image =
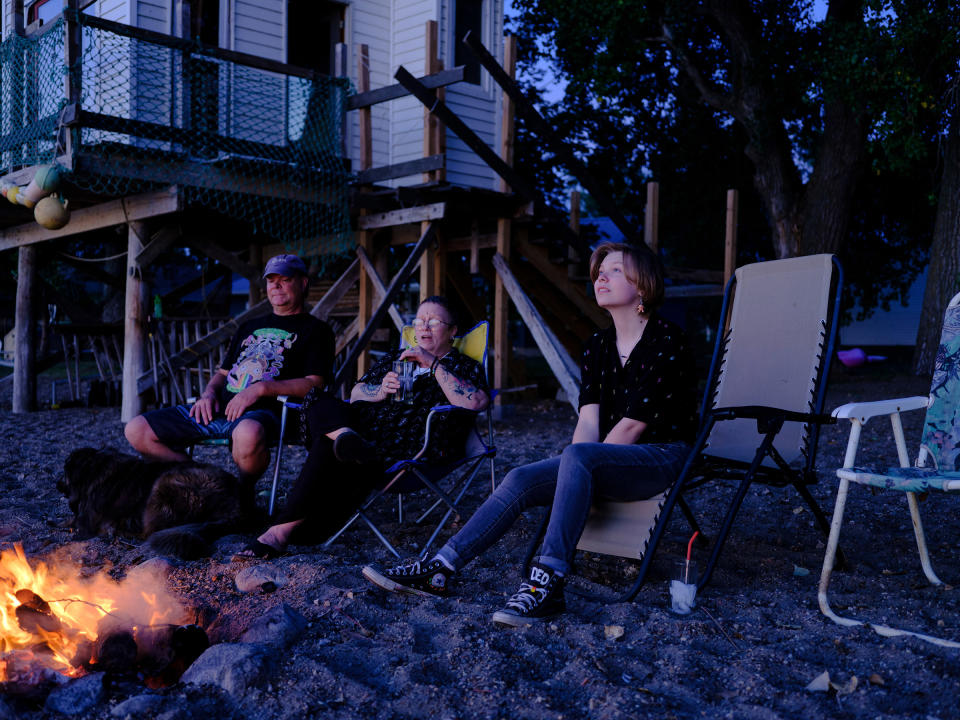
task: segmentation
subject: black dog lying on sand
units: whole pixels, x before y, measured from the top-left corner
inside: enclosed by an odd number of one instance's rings
[[[78,530],[83,537],[114,534],[146,538],[150,547],[157,553],[192,559],[210,554],[212,540],[225,534],[245,530],[252,513],[242,502],[239,481],[235,476],[213,466],[192,462],[150,462],[117,451],[82,448],[72,452],[65,463],[64,474],[56,486],[66,496]]]

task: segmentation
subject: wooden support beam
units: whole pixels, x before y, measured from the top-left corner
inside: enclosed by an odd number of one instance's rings
[[[358,109],[360,152],[360,170],[366,170],[372,168],[372,122],[370,106]],[[359,93],[365,93],[370,91],[370,76],[369,47],[365,44],[361,44],[358,49],[357,88]]]
[[[517,252],[531,262],[537,270],[558,288],[565,288],[565,294],[581,313],[597,326],[604,327],[609,324],[609,316],[607,312],[598,307],[594,300],[588,297],[582,286],[571,282],[564,267],[550,261],[548,253],[544,247],[535,245],[525,238],[521,238],[516,244]]]
[[[13,413],[24,413],[36,410],[36,352],[37,348],[36,327],[36,303],[34,295],[36,277],[37,255],[37,247],[29,246],[19,248],[15,317],[16,341],[13,378],[14,378],[12,409]]]
[[[332,389],[335,393],[345,378],[345,374],[360,353],[365,347],[376,330],[401,287],[409,278],[417,266],[426,248],[433,240],[436,229],[432,222],[412,250],[401,268],[388,287],[384,298],[373,314],[357,341],[351,348],[338,372]]]
[[[340,354],[358,334],[360,325],[358,318],[355,317],[346,328],[345,328],[336,336],[335,355]]]
[[[261,272],[255,268],[239,259],[236,255],[222,248],[214,242],[206,238],[194,235],[185,237],[187,243],[205,255],[225,266],[234,272],[246,278],[252,283],[261,283]]]
[[[659,182],[647,182],[647,199],[645,211],[644,236],[644,242],[655,254],[658,250],[659,224]]]
[[[442,136],[444,129],[439,119],[426,106],[423,111],[424,119],[423,157],[428,157],[443,154],[443,145]],[[432,75],[442,70],[442,62],[439,57],[439,43],[438,22],[434,20],[427,20],[425,28],[425,74]],[[424,183],[443,181],[445,174],[443,167],[423,173],[422,179]],[[436,88],[436,97],[442,102],[445,95],[443,88]]]
[[[139,254],[136,260],[138,265],[142,267],[147,267],[175,242],[180,238],[182,234],[179,225],[169,224],[163,227],[152,235],[149,243]]]
[[[346,107],[347,111],[363,108],[409,95],[409,91],[400,84],[394,84],[366,92],[359,92],[347,99]],[[461,66],[418,78],[419,82],[429,89],[433,89],[450,85],[462,81],[464,77],[464,67]]]
[[[723,274],[723,287],[726,287],[736,268],[738,216],[738,189],[728,189],[727,196],[725,231],[724,269]]]
[[[479,222],[478,218],[474,218],[471,225],[471,232],[469,250],[469,262],[470,274],[479,274],[479,257],[480,243]],[[448,242],[447,249],[449,251],[450,247]]]
[[[577,413],[580,388],[579,368],[547,325],[533,304],[521,288],[503,256],[498,253],[493,256],[493,264],[510,297],[532,335],[541,353],[553,372],[573,408]]]
[[[357,227],[362,230],[366,230],[420,222],[444,218],[446,210],[446,203],[442,202],[407,208],[370,215],[363,215],[359,217]]]
[[[369,276],[364,270],[361,262],[361,273],[359,279],[358,319],[359,327],[367,327],[373,315],[375,298],[372,283]],[[359,231],[358,236],[358,248],[362,248],[369,253],[373,253],[373,231]],[[364,348],[357,354],[357,377],[363,376],[370,367],[370,358]]]
[[[143,247],[142,237],[146,235],[145,225],[141,222],[130,222],[128,227],[127,277],[126,281],[123,368],[122,382],[121,422],[127,423],[143,411],[143,403],[138,390],[138,379],[144,372],[146,352],[146,318],[147,314],[146,287],[141,274],[141,269],[136,260]]]
[[[425,249],[420,261],[419,272],[419,301],[422,302],[427,298],[433,295],[437,294],[436,287],[436,266],[435,257],[437,253],[437,249],[435,243],[430,243]],[[426,232],[432,223],[425,222],[421,224],[421,233]]]
[[[444,155],[433,155],[431,156],[385,166],[363,170],[357,173],[357,185],[370,184],[415,174],[419,172],[431,172],[443,167],[445,162]]]
[[[493,320],[494,342],[494,388],[507,387],[510,363],[509,316],[509,300],[505,285],[499,274],[496,274],[494,284],[494,315]],[[504,91],[502,97],[502,103],[500,159],[508,166],[512,166],[514,154],[515,126],[515,106],[510,94]],[[502,257],[508,260],[511,256],[511,246],[512,224],[510,219],[499,218],[497,224],[496,252]],[[504,71],[510,79],[514,78],[516,69],[517,43],[515,36],[505,37],[504,53]],[[508,192],[510,188],[506,178],[501,176],[499,187],[501,192]],[[494,402],[499,405],[503,398],[497,397]]]
[[[356,258],[347,269],[333,284],[327,291],[319,302],[311,309],[310,314],[322,320],[326,320],[330,313],[336,305],[350,289],[360,278],[360,260]]]
[[[12,248],[71,236],[128,222],[142,220],[179,211],[182,207],[177,186],[171,186],[164,190],[123,198],[72,212],[70,220],[66,226],[58,230],[49,230],[34,222],[16,226],[0,233],[0,251]]]
[[[378,299],[382,300],[386,294],[386,288],[380,276],[369,257],[368,252],[361,246],[356,247],[356,253],[362,264],[363,268],[377,295]],[[388,308],[388,312],[397,330],[402,332],[404,325],[403,320],[394,304],[391,303]]]

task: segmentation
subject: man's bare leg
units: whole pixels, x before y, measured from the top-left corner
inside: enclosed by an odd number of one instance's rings
[[[130,445],[148,460],[165,461],[184,461],[189,460],[189,456],[183,451],[174,449],[160,442],[150,425],[142,415],[132,419],[124,428],[124,434]]]

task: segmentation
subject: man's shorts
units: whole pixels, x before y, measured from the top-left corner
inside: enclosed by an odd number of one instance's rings
[[[206,439],[230,439],[233,431],[242,420],[254,420],[264,427],[270,445],[274,444],[279,436],[279,421],[276,415],[269,410],[257,409],[246,412],[238,420],[230,421],[222,415],[215,416],[208,425],[204,425],[189,415],[190,405],[180,405],[146,412],[142,415],[163,445],[174,447],[191,445]]]

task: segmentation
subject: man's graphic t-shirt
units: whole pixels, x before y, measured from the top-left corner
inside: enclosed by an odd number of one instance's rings
[[[232,395],[238,393],[253,384],[265,380],[283,380],[319,374],[328,383],[332,378],[332,368],[334,349],[334,334],[326,323],[306,313],[290,316],[270,315],[253,319],[241,325],[234,337],[221,365],[227,372],[226,390]],[[279,404],[271,399],[262,399],[249,409],[266,409],[279,413]]]

